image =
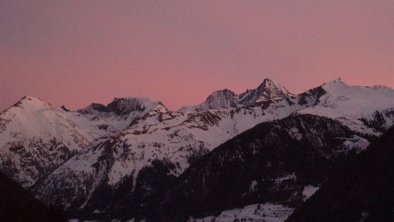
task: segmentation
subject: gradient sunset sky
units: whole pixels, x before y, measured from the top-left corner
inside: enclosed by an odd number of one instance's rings
[[[250,88],[254,88],[265,78],[270,78],[280,83],[295,94],[339,77],[350,85],[386,85],[394,88],[394,1],[365,0],[323,0],[286,1],[250,0],[244,1],[216,0],[180,1],[176,0],[96,1],[21,1],[1,0],[0,5],[0,111],[26,95],[38,97],[57,106],[64,104],[71,109],[82,108],[93,102],[108,103],[115,97],[140,96],[163,102],[170,110],[202,102],[214,90],[228,88],[238,93]]]

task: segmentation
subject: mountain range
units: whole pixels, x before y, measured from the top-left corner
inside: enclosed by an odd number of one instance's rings
[[[116,98],[107,105],[94,103],[81,110],[71,111],[64,107],[55,107],[37,98],[27,96],[9,108],[0,113],[0,171],[34,194],[44,204],[54,206],[65,211],[69,218],[77,218],[110,220],[116,218],[124,220],[135,218],[156,221],[179,221],[219,214],[223,210],[254,204],[274,203],[292,209],[303,204],[311,192],[317,190],[326,179],[333,175],[340,166],[352,160],[394,123],[394,89],[382,86],[349,86],[339,78],[299,94],[292,94],[284,87],[266,78],[258,87],[238,94],[226,89],[213,92],[203,103],[173,111],[166,108],[162,103],[143,98]]]

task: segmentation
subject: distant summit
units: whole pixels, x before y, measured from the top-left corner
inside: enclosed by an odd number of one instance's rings
[[[79,110],[80,112],[87,113],[97,112],[104,113],[108,113],[110,112],[115,113],[119,115],[126,115],[136,111],[141,112],[152,109],[159,106],[164,110],[168,109],[160,102],[156,102],[151,100],[147,98],[132,97],[128,97],[126,98],[114,98],[114,100],[106,106],[102,104],[94,103],[93,103],[86,108],[84,109]]]
[[[269,79],[264,79],[264,81],[255,89],[246,91],[239,96],[240,103],[246,105],[250,105],[261,102],[272,101],[278,101],[291,97],[292,95],[286,88],[280,85]]]
[[[265,102],[278,102],[283,100],[287,100],[289,101],[293,99],[294,95],[291,93],[284,87],[270,79],[264,79],[262,83],[258,87],[254,89],[248,90],[238,95],[232,91],[227,89],[216,91],[209,95],[205,102],[195,106],[185,107],[180,110],[187,111],[200,110],[232,108],[248,106],[258,105]]]
[[[11,107],[30,108],[34,109],[41,108],[47,108],[52,106],[48,103],[38,98],[30,96],[25,96],[22,98],[16,103]]]

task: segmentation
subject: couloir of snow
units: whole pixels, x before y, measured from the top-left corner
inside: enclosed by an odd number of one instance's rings
[[[306,185],[308,186],[305,186],[302,192],[302,194],[304,197],[303,201],[304,199],[304,201],[311,197],[313,194],[317,192],[320,187],[311,185]]]

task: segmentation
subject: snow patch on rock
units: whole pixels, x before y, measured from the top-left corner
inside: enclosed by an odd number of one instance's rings
[[[302,196],[305,198],[303,200],[305,201],[313,195],[320,187],[311,185],[306,185],[308,186],[305,186],[302,192]]]

